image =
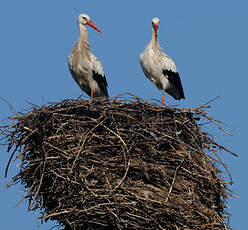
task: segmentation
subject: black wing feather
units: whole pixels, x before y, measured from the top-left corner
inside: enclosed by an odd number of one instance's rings
[[[174,72],[170,70],[163,70],[163,74],[168,77],[169,82],[177,88],[180,95],[180,99],[181,98],[185,99],[183,88],[181,82],[180,77],[178,73],[179,72]]]
[[[101,90],[102,91],[103,91],[106,97],[109,97],[107,88],[108,86],[107,81],[105,75],[102,75],[98,73],[93,70],[92,73],[93,71],[93,78],[98,84]]]

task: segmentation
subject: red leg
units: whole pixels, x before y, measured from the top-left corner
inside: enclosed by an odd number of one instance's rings
[[[91,87],[91,100],[93,97],[93,89]]]
[[[163,88],[163,92],[162,101],[163,106],[165,102],[165,88]]]

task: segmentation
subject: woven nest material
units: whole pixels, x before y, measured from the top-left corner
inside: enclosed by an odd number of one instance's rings
[[[26,192],[24,199],[29,200],[29,209],[33,210],[40,209],[40,220],[57,220],[64,230],[103,229],[228,229],[226,222],[230,214],[226,211],[225,201],[229,194],[226,182],[221,178],[218,163],[225,167],[218,158],[214,159],[220,148],[227,150],[218,144],[207,134],[201,131],[200,122],[202,118],[206,119],[207,115],[201,108],[193,110],[164,107],[134,99],[120,99],[106,100],[67,100],[54,104],[33,109],[28,113],[13,117],[13,124],[2,131],[12,152],[11,160],[15,154],[21,161],[20,172],[12,180],[11,184],[20,181]]]

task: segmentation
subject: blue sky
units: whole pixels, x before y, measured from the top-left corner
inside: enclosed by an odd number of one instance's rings
[[[69,98],[77,98],[81,93],[80,89],[71,77],[67,65],[67,57],[79,35],[76,21],[79,13],[88,13],[93,22],[105,32],[101,34],[88,27],[89,39],[92,51],[102,62],[109,85],[109,93],[111,97],[122,93],[129,92],[146,99],[152,98],[161,99],[162,93],[144,76],[139,63],[139,56],[151,38],[151,18],[160,17],[159,39],[161,47],[176,63],[184,89],[186,100],[176,101],[167,94],[165,98],[167,104],[190,108],[201,105],[216,96],[221,96],[208,111],[210,115],[224,122],[227,128],[232,132],[233,136],[228,137],[216,131],[217,141],[239,154],[239,158],[235,158],[223,151],[221,156],[229,166],[235,183],[231,188],[240,198],[232,198],[228,203],[231,214],[231,227],[241,230],[247,228],[247,210],[248,198],[246,194],[247,188],[247,164],[248,158],[245,148],[247,129],[247,107],[246,96],[248,80],[246,69],[247,65],[248,17],[248,1],[215,0],[203,1],[195,0],[181,1],[177,0],[173,1],[162,0],[152,1],[116,1],[112,0],[104,1],[59,1],[9,0],[1,3],[0,14],[0,26],[1,30],[0,43],[1,78],[0,91],[0,97],[6,99],[18,112],[31,107],[29,102],[38,105],[54,102]],[[1,159],[0,164],[0,197],[1,229],[49,229],[54,223],[49,223],[42,225],[38,228],[36,217],[39,213],[27,212],[27,205],[25,201],[16,208],[14,207],[24,194],[20,185],[7,189],[3,186],[17,173],[18,169],[15,163],[11,164],[7,180],[3,176],[8,157],[5,147],[0,146]],[[0,116],[1,122],[6,123],[4,119],[12,115],[9,107],[4,101],[0,100]]]

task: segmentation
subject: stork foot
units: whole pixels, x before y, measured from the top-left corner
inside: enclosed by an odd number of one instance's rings
[[[163,91],[162,102],[163,107],[165,104],[165,88],[163,88]]]
[[[93,99],[93,89],[91,87],[91,99]]]

